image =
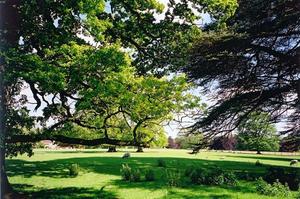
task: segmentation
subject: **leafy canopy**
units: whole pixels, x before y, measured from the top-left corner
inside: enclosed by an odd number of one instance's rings
[[[270,124],[270,118],[269,114],[261,112],[253,112],[240,124],[238,128],[237,143],[237,149],[242,150],[254,150],[259,152],[262,151],[278,151],[279,147],[279,138],[276,134],[276,129],[274,125]]]
[[[21,95],[22,88],[27,87],[34,100],[36,110],[42,113],[37,117],[30,116],[28,110],[23,112],[32,120],[26,130],[15,133],[8,128],[6,142],[19,147],[24,143],[36,142],[42,139],[49,139],[68,143],[94,145],[103,143],[118,145],[136,144],[140,141],[137,137],[141,129],[151,126],[150,122],[154,121],[159,124],[171,118],[173,112],[197,106],[198,100],[184,92],[192,85],[186,83],[185,78],[181,76],[171,79],[161,78],[165,71],[161,68],[168,69],[174,68],[186,63],[186,54],[191,42],[201,31],[195,24],[199,13],[204,12],[210,13],[214,24],[223,24],[225,19],[231,15],[236,7],[235,1],[171,1],[165,9],[162,4],[155,0],[147,1],[134,0],[110,1],[99,0],[93,1],[32,0],[30,1],[16,1],[15,7],[19,12],[11,13],[15,22],[12,28],[6,23],[6,30],[1,31],[4,35],[13,33],[14,37],[4,40],[1,53],[5,58],[5,87],[1,88],[8,92],[5,106],[9,112],[15,112],[21,116],[21,111],[27,109],[28,95]],[[87,136],[93,140],[87,140],[84,135],[76,136],[67,135],[60,128],[72,128],[76,126],[89,129],[98,136]],[[133,141],[123,140],[123,136],[116,135],[123,129],[132,133]],[[7,120],[16,120],[15,115],[7,116]],[[155,16],[160,14],[165,16],[159,21]],[[38,132],[31,129],[37,126],[42,127]],[[192,11],[198,9],[198,14]],[[22,98],[22,103],[16,102]],[[110,135],[117,139],[110,138]]]

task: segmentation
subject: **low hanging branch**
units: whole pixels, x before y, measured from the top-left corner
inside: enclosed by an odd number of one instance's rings
[[[27,143],[32,142],[30,143],[37,142],[43,140],[49,140],[56,141],[68,144],[76,144],[90,146],[94,146],[98,145],[105,144],[120,146],[136,146],[136,143],[132,141],[127,141],[114,139],[106,138],[90,139],[92,140],[78,138],[74,138],[61,135],[54,135],[40,134],[36,134],[34,135],[14,135],[6,139],[6,143]],[[141,144],[145,147],[149,145],[146,143]]]

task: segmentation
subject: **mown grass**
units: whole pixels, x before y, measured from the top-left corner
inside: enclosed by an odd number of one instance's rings
[[[165,173],[165,169],[176,169],[183,170],[190,165],[195,165],[201,167],[210,167],[217,166],[227,170],[263,174],[268,166],[273,165],[288,167],[291,159],[300,159],[300,156],[282,156],[268,155],[240,154],[216,152],[201,152],[196,155],[191,155],[185,150],[147,150],[143,153],[131,153],[131,158],[127,159],[121,159],[124,152],[111,153],[107,153],[101,150],[84,150],[80,151],[64,150],[36,150],[34,156],[30,158],[23,156],[7,160],[7,172],[10,181],[15,189],[28,195],[33,198],[101,198],[155,199],[166,198],[170,199],[189,198],[202,199],[221,198],[225,199],[232,198],[258,199],[273,198],[256,194],[254,182],[240,181],[237,187],[228,187],[208,186],[190,185],[187,181],[181,188],[173,188],[166,185]],[[120,168],[124,162],[134,168],[139,168],[143,172],[150,168],[155,169],[156,180],[153,182],[126,182],[121,180]],[[69,176],[68,166],[75,163],[81,167],[80,174],[76,177]],[[166,162],[166,168],[157,167],[157,159],[164,159]],[[254,165],[258,159],[263,165],[259,167]],[[299,165],[294,168],[299,170]]]

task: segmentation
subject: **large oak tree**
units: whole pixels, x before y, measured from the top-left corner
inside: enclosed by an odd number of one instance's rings
[[[108,1],[100,0],[33,0],[29,1],[11,0],[0,1],[1,25],[1,52],[0,94],[1,167],[1,196],[12,191],[7,179],[5,171],[5,154],[29,151],[31,142],[48,139],[71,144],[96,145],[102,144],[121,145],[137,145],[137,140],[126,140],[112,139],[105,135],[107,125],[102,124],[104,137],[100,137],[93,139],[86,139],[79,137],[71,137],[57,133],[59,129],[70,123],[99,132],[99,126],[87,118],[101,114],[106,118],[116,114],[114,109],[107,111],[107,103],[94,93],[102,94],[102,87],[108,74],[115,73],[120,73],[131,64],[138,69],[139,74],[147,74],[154,71],[158,76],[162,70],[158,68],[173,68],[185,62],[186,50],[192,38],[201,32],[193,23],[197,18],[192,9],[211,13],[213,21],[222,23],[232,13],[236,6],[234,1],[189,1],[183,0],[179,2],[170,1],[162,20],[157,20],[154,16],[163,12],[163,5],[154,0],[147,1],[139,0]],[[21,90],[27,85],[35,101],[35,109],[43,113],[38,117],[32,117],[26,107],[28,95],[21,95]],[[43,127],[40,131],[31,131],[38,124]],[[106,98],[113,97],[116,93],[110,92]]]

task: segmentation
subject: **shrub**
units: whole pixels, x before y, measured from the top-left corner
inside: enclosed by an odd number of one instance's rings
[[[162,159],[158,159],[157,162],[158,167],[166,167],[166,162]]]
[[[287,183],[290,189],[295,191],[299,189],[300,177],[300,171],[292,168],[286,168],[274,167],[270,167],[271,168],[268,168],[265,177],[264,175],[264,180],[268,182],[268,183],[272,183],[276,182],[277,178],[282,184],[286,184]]]
[[[222,175],[214,175],[207,179],[207,184],[212,185],[223,185],[224,183],[224,176]]]
[[[145,180],[148,181],[154,181],[155,179],[155,173],[153,169],[148,169],[150,170],[146,170],[145,176]]]
[[[258,159],[255,163],[255,166],[262,166],[262,162],[261,164],[259,160]]]
[[[122,164],[122,166],[121,171],[120,169],[122,175],[122,179],[126,181],[130,181],[131,179],[132,174],[132,170],[131,167],[128,166],[128,164]]]
[[[233,186],[237,185],[237,181],[238,183],[236,175],[232,172],[230,171],[228,171],[223,174],[224,178],[224,184],[228,185]]]
[[[167,182],[168,186],[173,187],[179,187],[181,184],[181,175],[180,171],[176,170],[167,170],[169,169],[166,170]]]
[[[291,194],[290,193],[288,186],[286,185],[281,184],[278,180],[272,184],[269,184],[261,178],[259,178],[257,182],[256,189],[258,192],[259,193],[264,195],[273,196],[287,197]]]
[[[188,166],[185,170],[184,173],[184,174],[186,177],[190,177],[192,173],[196,170],[196,167],[193,165]]]
[[[77,164],[71,164],[69,167],[69,174],[70,176],[74,176],[74,177],[78,175],[79,173],[79,165]]]
[[[237,183],[237,179],[234,173],[229,171],[225,171],[219,168],[215,168],[211,170],[207,170],[202,168],[198,168],[193,170],[190,176],[190,179],[193,184],[197,184],[214,185],[226,185],[235,186]]]
[[[261,177],[261,175],[256,173],[249,173],[248,171],[242,170],[243,171],[235,172],[235,174],[237,178],[237,179],[249,181],[253,181],[259,179],[257,178]]]
[[[208,173],[206,169],[200,168],[198,168],[193,170],[190,176],[191,182],[194,184],[207,184]]]
[[[139,169],[134,169],[136,170],[132,170],[131,179],[130,180],[134,182],[138,182],[141,181],[141,174]]]

